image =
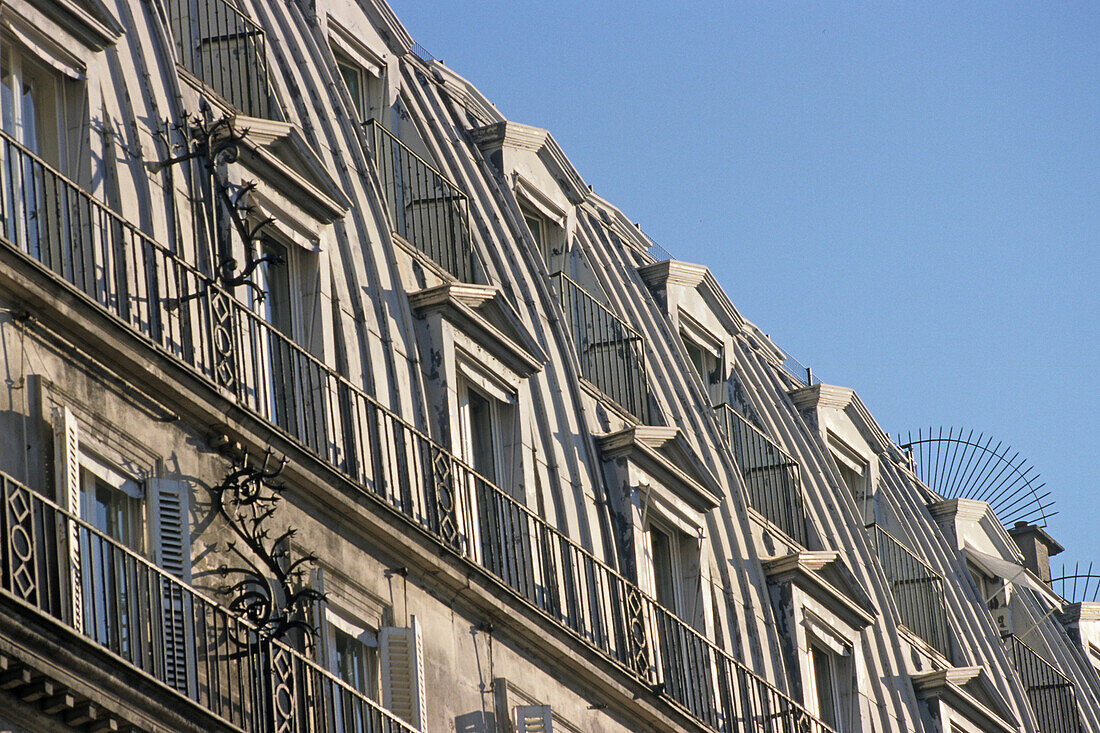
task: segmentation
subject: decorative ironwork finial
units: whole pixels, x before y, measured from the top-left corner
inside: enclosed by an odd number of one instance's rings
[[[1003,525],[1009,527],[1019,520],[1045,527],[1054,503],[1049,490],[1044,491],[1045,484],[1039,481],[1039,473],[1015,450],[990,436],[970,430],[939,427],[908,434],[906,442],[902,443],[899,435],[899,448],[910,451],[914,472],[928,487],[945,499],[958,498],[974,499],[987,502]]]

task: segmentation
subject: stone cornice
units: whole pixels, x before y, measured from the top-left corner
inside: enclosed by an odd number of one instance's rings
[[[701,265],[672,259],[638,267],[638,273],[649,288],[661,288],[667,285],[678,285],[689,288],[697,288],[706,278],[708,267]]]
[[[931,503],[928,508],[934,520],[942,527],[949,522],[953,525],[952,532],[956,538],[956,549],[962,549],[966,545],[958,535],[958,522],[964,522],[977,524],[1004,559],[1017,563],[1023,563],[1023,555],[987,502],[962,498],[952,498]]]
[[[796,408],[800,411],[825,407],[842,410],[847,408],[854,401],[855,393],[851,388],[822,384],[818,384],[793,390],[789,394]]]
[[[26,4],[43,13],[86,46],[94,51],[100,51],[107,47],[116,43],[122,35],[123,28],[106,7],[96,0],[25,0]],[[5,2],[5,9],[12,8],[11,4]]]
[[[266,119],[237,116],[234,123],[238,131],[248,131],[242,144],[245,150],[237,161],[322,224],[327,225],[344,216],[350,207],[348,199],[294,125]]]

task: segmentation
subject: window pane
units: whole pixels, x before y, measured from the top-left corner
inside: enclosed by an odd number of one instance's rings
[[[94,527],[121,544],[136,552],[144,553],[144,524],[142,500],[130,496],[117,487],[111,485],[86,469],[81,469],[83,490],[81,498],[81,513],[83,518]]]
[[[372,699],[376,699],[376,651],[344,631],[330,624],[329,631],[332,636],[335,653],[334,670],[338,677],[355,689]]]
[[[667,609],[674,612],[678,611],[675,591],[673,551],[670,537],[662,531],[650,528],[650,543],[651,547],[656,600]]]
[[[704,384],[708,383],[708,363],[707,355],[703,349],[688,339],[684,338],[683,342],[688,355],[691,362]]]
[[[544,244],[542,240],[542,223],[538,218],[528,215],[524,215],[524,219],[540,251],[544,251]]]
[[[292,294],[289,274],[288,255],[286,248],[275,242],[264,242],[262,256],[278,258],[280,262],[266,262],[263,266],[264,273],[265,297],[263,305],[265,319],[286,336],[292,337]]]
[[[474,470],[481,474],[491,482],[497,482],[494,448],[494,430],[490,400],[471,388],[468,392],[468,400],[471,436],[472,461]]]
[[[832,661],[828,653],[818,647],[812,646],[811,651],[816,692],[817,692],[819,716],[823,722],[831,727],[835,727],[837,722],[836,707],[835,684],[832,666]]]
[[[361,119],[366,119],[365,110],[363,107],[363,101],[362,76],[359,70],[347,64],[342,63],[338,63],[338,68],[341,75],[352,99],[355,107]]]

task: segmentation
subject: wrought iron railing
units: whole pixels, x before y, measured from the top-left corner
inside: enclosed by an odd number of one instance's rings
[[[805,386],[813,386],[821,383],[821,380],[815,376],[810,368],[800,362],[791,355],[787,354],[782,364],[783,370],[791,377]]]
[[[892,587],[892,592],[899,614],[901,623],[945,656],[950,656],[950,645],[943,577],[881,527],[876,524],[868,527],[878,558],[886,576]]]
[[[46,268],[165,353],[229,394],[244,408],[278,426],[284,434],[454,552],[482,566],[520,598],[637,679],[656,688],[687,713],[718,731],[828,731],[802,707],[657,603],[643,591],[476,472],[457,457],[299,347],[225,291],[100,204],[0,132],[0,198],[4,206],[3,242]],[[280,372],[272,366],[279,360],[288,366]]]
[[[164,0],[180,63],[192,74],[227,102],[248,116],[268,117],[271,111],[266,56],[266,38],[263,30],[227,0]]]
[[[274,730],[302,732],[359,730],[365,733],[412,733],[414,729],[289,646],[263,637],[251,624],[84,521],[7,476],[0,473],[0,592],[57,620],[228,723],[250,733],[267,733]],[[362,723],[357,729],[345,726],[348,720]]]
[[[364,124],[384,191],[393,231],[462,282],[473,282],[472,245],[469,223],[468,197],[456,185],[387,130],[376,120],[369,120]]]
[[[649,398],[647,376],[645,365],[645,342],[640,334],[561,271],[551,276],[560,301],[580,364],[582,376],[644,424],[649,422]]]
[[[746,484],[752,506],[791,538],[802,545],[807,545],[804,501],[798,462],[735,410],[724,404],[715,407]]]
[[[1080,733],[1081,727],[1076,703],[1075,686],[1071,680],[1046,661],[1015,635],[1008,635],[1003,638],[1007,650],[1026,690],[1027,697],[1034,713],[1040,733]]]

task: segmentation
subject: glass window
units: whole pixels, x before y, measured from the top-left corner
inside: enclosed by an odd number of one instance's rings
[[[138,553],[145,553],[145,532],[144,505],[138,484],[120,477],[116,480],[104,477],[82,465],[81,472],[81,517],[95,528],[117,542]]]
[[[0,56],[0,127],[24,146],[56,166],[60,166],[60,136],[58,95],[59,89],[55,73],[32,57],[20,51],[19,46],[4,37],[0,46],[4,48]]]
[[[684,338],[683,342],[689,358],[692,364],[704,385],[708,384],[709,376],[709,363],[708,354],[699,346],[689,339]]]
[[[145,555],[145,505],[139,484],[122,476],[93,458],[82,455],[80,473],[81,490],[80,503],[81,518],[106,538],[85,528],[80,528],[80,570],[82,590],[84,632],[100,643],[126,658],[132,652],[131,637],[134,609],[140,590],[135,586],[138,561],[116,547],[114,542],[140,554]]]
[[[292,295],[290,269],[287,248],[278,242],[267,240],[263,244],[261,256],[270,259],[261,265],[264,294],[262,308],[264,319],[289,338],[293,336]]]
[[[835,729],[838,721],[837,683],[833,656],[827,651],[815,645],[811,645],[811,655],[819,718],[826,724]]]
[[[496,447],[497,437],[493,417],[493,407],[489,399],[475,390],[469,388],[467,396],[467,406],[470,429],[471,457],[473,468],[491,482],[497,483],[496,458]]]
[[[348,91],[360,120],[366,120],[368,111],[365,102],[365,88],[362,70],[351,64],[340,61],[336,65]]]
[[[347,684],[373,700],[378,700],[378,652],[376,635],[370,632],[365,632],[357,637],[330,623],[329,631],[332,642],[332,672]]]
[[[649,534],[652,568],[654,579],[654,593],[657,601],[667,609],[675,613],[680,613],[677,590],[677,555],[672,537],[667,533],[655,527],[650,527]]]

